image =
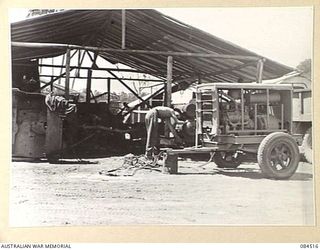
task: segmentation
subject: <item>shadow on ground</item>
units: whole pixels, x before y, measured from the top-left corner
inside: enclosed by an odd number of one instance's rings
[[[78,165],[85,164],[96,164],[100,163],[97,161],[81,160],[75,160],[72,159],[68,160],[61,160],[50,162],[50,164],[59,164],[63,165],[65,164],[70,165],[74,164]]]
[[[209,172],[203,168],[201,168],[197,171],[199,172],[189,172],[188,170],[183,172],[179,172],[178,175],[222,175],[226,176],[231,177],[254,179],[271,179],[264,176],[259,169],[255,169],[251,167],[249,168],[244,167],[240,167],[235,169],[229,168],[225,168],[221,169],[219,168],[214,168]],[[276,180],[279,181],[307,181],[312,179],[314,175],[307,173],[302,173],[296,172],[291,178],[283,180]],[[185,170],[189,168],[184,167],[180,169]],[[201,169],[204,171],[202,173]]]

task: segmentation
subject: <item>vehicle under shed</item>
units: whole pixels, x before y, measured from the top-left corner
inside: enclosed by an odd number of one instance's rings
[[[37,17],[11,24],[13,107],[13,156],[21,158],[40,158],[45,157],[55,159],[63,156],[78,157],[87,151],[116,153],[126,151],[134,151],[134,147],[143,145],[144,123],[124,124],[124,118],[137,109],[147,109],[157,105],[171,106],[171,93],[202,83],[223,82],[260,82],[264,80],[276,78],[295,70],[226,41],[151,9],[138,10],[68,10]],[[112,85],[120,83],[138,99],[134,104],[116,113],[110,112]],[[51,111],[45,104],[48,94],[55,89],[54,84],[60,79],[64,79],[64,108]],[[96,79],[93,75],[94,71],[106,72],[107,77],[100,77],[108,87],[106,103],[91,103],[96,98],[91,91],[92,82]],[[152,86],[157,85],[156,91],[146,96],[141,96],[129,83],[133,79],[120,77],[120,72],[139,74],[135,81],[145,81]],[[86,100],[80,103],[72,88],[71,79],[86,78]],[[54,57],[64,55],[64,65],[43,64],[41,59]],[[61,68],[60,75],[41,75],[41,68]],[[99,67],[97,62],[98,56],[115,66],[107,68]],[[86,55],[91,61],[91,67],[83,66],[83,59]],[[41,81],[41,77],[51,77],[46,83]],[[67,112],[71,106],[78,112]],[[162,103],[151,102],[154,99],[161,99]],[[72,57],[77,63],[72,64]],[[146,80],[143,75],[150,76]]]

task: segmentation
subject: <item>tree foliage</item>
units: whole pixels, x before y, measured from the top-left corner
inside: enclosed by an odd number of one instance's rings
[[[306,73],[310,73],[311,71],[311,59],[305,59],[304,61],[300,62],[298,66],[297,65],[297,69],[298,69],[303,72]]]
[[[27,17],[29,18],[34,16],[38,16],[52,13],[61,11],[61,9],[30,9],[28,12],[28,13]]]

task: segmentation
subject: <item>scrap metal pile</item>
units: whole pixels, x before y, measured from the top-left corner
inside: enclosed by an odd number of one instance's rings
[[[159,153],[161,154],[157,155],[151,160],[145,157],[145,155],[138,155],[129,154],[125,156],[124,157],[124,161],[122,165],[120,167],[108,170],[103,170],[99,172],[100,175],[115,176],[133,176],[139,171],[144,170],[160,172],[162,171],[160,162],[162,159],[163,153]]]

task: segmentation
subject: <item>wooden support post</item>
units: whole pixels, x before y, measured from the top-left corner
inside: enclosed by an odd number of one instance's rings
[[[199,74],[198,77],[198,84],[200,85],[202,83],[201,74]]]
[[[263,75],[263,71],[264,61],[266,60],[262,59],[259,59],[257,65],[257,74],[256,79],[257,83],[262,83]]]
[[[154,89],[152,85],[150,88],[150,95],[153,95],[154,91]],[[149,101],[149,105],[152,106],[153,106],[153,102],[151,98]],[[162,84],[161,83],[161,85],[162,85]]]
[[[96,63],[98,56],[98,52],[94,52],[94,58],[92,59],[94,59],[92,64],[92,68],[97,68],[97,64]]]
[[[107,98],[108,104],[110,107],[111,93],[111,80],[112,79],[108,78],[107,83],[107,88],[108,94]]]
[[[73,90],[75,82],[77,76],[80,76],[80,71],[79,68],[76,72],[75,77],[73,79],[71,87]],[[78,66],[80,66],[81,55],[81,51],[79,48],[78,53],[78,59],[77,57]]]
[[[69,98],[70,86],[69,87],[70,81],[70,61],[71,57],[70,52],[71,51],[68,47],[66,55],[66,71],[65,88],[65,97],[68,101]]]
[[[177,174],[178,172],[178,155],[176,154],[171,154],[168,152],[167,152],[164,157],[163,165],[162,169],[162,173],[169,174]]]
[[[65,54],[63,54],[61,65],[60,72],[60,76],[62,73],[63,69],[65,66]],[[61,84],[61,80],[60,78],[58,83]]]
[[[196,125],[195,142],[195,146],[197,149],[198,145],[199,135],[201,132],[200,133],[201,123],[202,123],[200,117],[201,119],[201,92],[200,94],[197,87],[196,94]]]
[[[164,106],[170,107],[171,105],[172,86],[172,78],[173,62],[173,58],[172,56],[168,56],[167,61],[167,80],[166,85],[165,98],[165,102]]]
[[[122,43],[121,48],[124,49],[126,48],[126,42],[125,44],[126,40],[126,16],[125,9],[124,9],[121,11],[122,15]]]
[[[240,89],[241,93],[241,129],[244,130],[244,92],[243,94],[244,90],[243,88]]]
[[[98,56],[98,52],[96,51],[93,52],[94,56],[93,54],[93,58],[89,51],[86,51],[86,52],[90,59],[92,63],[91,67],[89,68],[92,69],[97,69],[98,67],[96,63],[97,58]]]
[[[53,90],[53,78],[54,80],[53,76],[51,76],[50,85],[50,89],[51,93]]]
[[[54,73],[54,69],[52,66],[51,70],[51,74],[53,77]],[[54,65],[54,57],[52,57],[51,62],[52,65]],[[40,66],[41,68],[42,66],[39,65],[41,65],[43,64],[38,65]]]
[[[92,70],[88,70],[87,79],[86,94],[86,103],[90,103],[90,98],[91,88],[91,84]]]
[[[70,68],[70,61],[76,53],[77,50],[74,51],[72,55],[71,54],[71,49],[69,48],[67,48],[67,53],[66,51],[67,55],[69,52],[69,58],[70,59],[66,58],[66,54],[63,55],[62,62],[60,70],[60,74],[62,74],[63,68],[66,67],[64,64],[66,60],[66,65],[68,64],[67,62],[69,59],[69,70]],[[59,78],[59,84],[61,84],[61,78]],[[67,56],[68,58],[68,55]]]
[[[173,60],[172,56],[168,56],[167,59],[167,80],[165,85],[164,102],[164,106],[169,107],[171,106],[172,86],[172,76]],[[165,125],[164,136],[169,139],[170,131],[169,127],[170,123],[170,119],[165,119]]]

